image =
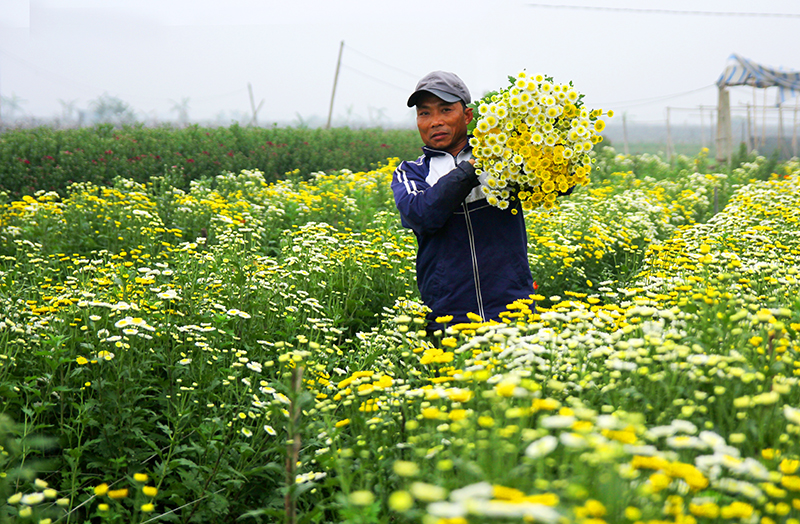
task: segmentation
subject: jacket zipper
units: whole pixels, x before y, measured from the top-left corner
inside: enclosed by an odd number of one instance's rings
[[[465,200],[462,204],[465,217],[465,223],[467,228],[470,252],[473,269],[473,275],[478,312],[477,313],[482,319],[486,320],[481,291],[479,271],[474,235],[467,203]],[[454,168],[458,161],[458,157],[452,155],[454,163]]]
[[[482,319],[486,320],[482,298],[478,265],[474,236],[467,204],[463,201],[462,205],[465,215],[465,222],[467,227],[470,251],[472,264],[476,298],[478,306],[478,314]]]

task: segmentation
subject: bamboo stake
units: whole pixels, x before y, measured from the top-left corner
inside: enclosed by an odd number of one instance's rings
[[[792,151],[793,157],[796,157],[798,153],[797,150],[797,123],[798,107],[798,103],[800,103],[800,96],[795,98],[796,102],[794,110],[793,121],[793,130],[792,147]]]
[[[766,124],[767,102],[767,91],[764,87],[764,102],[762,112],[762,132],[760,145],[763,151],[766,144]]]
[[[628,139],[626,119],[626,112],[623,112],[623,137],[624,153],[625,155],[629,155],[629,150]]]
[[[255,106],[253,92],[251,84],[248,81],[249,99],[250,97],[251,108],[253,115],[251,122],[251,126],[258,126],[257,119],[257,114],[263,105],[264,101],[263,98],[258,107]]]
[[[778,118],[779,122],[778,135],[778,145],[779,155],[782,157],[784,153],[783,148],[784,148],[783,129],[783,107],[779,105],[778,108]]]
[[[670,162],[672,157],[672,152],[673,146],[671,133],[670,122],[670,107],[667,107],[667,117],[666,121],[667,129],[667,150],[666,154],[668,163]]]
[[[706,147],[705,133],[704,124],[704,115],[703,108],[704,107],[700,106],[700,127],[701,143],[701,147],[704,148]]]
[[[325,128],[329,130],[331,122],[334,100],[338,79],[339,73],[344,44],[343,39],[340,44],[340,48],[337,63],[333,87],[328,116]]]
[[[301,435],[299,430],[301,410],[299,395],[302,391],[302,377],[304,368],[297,366],[292,373],[292,384],[293,398],[290,407],[290,420],[288,426],[291,432],[287,441],[287,454],[285,464],[287,490],[284,499],[285,524],[296,524],[296,502],[294,498],[294,490],[290,488],[296,483],[296,467],[299,457],[299,452],[301,448]]]

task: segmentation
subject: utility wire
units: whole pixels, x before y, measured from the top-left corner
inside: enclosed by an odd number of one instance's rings
[[[359,70],[345,64],[342,64],[342,67],[368,78],[372,80],[393,88],[404,92],[408,92],[410,90],[407,88],[401,87],[369,74],[363,72]]]
[[[566,9],[581,10],[613,11],[618,12],[628,12],[650,14],[692,15],[709,16],[731,16],[754,17],[770,17],[793,18],[800,18],[800,14],[796,13],[775,13],[753,12],[730,12],[708,11],[696,11],[642,8],[617,7],[595,6],[569,5],[563,5],[532,3],[527,3],[528,6],[536,8]]]
[[[377,63],[401,73],[406,75],[412,78],[417,79],[421,78],[421,76],[404,70],[369,56],[345,44],[345,47],[351,51],[367,59]]]
[[[678,97],[704,90],[717,84],[710,84],[699,88],[679,93],[644,99],[614,102],[611,103],[595,104],[599,106],[618,107],[631,107],[641,105],[645,105]]]

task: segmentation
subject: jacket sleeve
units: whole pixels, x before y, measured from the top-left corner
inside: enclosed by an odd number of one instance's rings
[[[425,181],[424,170],[421,165],[404,162],[397,168],[393,176],[392,185],[396,205],[400,213],[403,226],[411,228],[415,233],[432,234],[443,226],[474,188],[480,184],[474,168],[468,161],[462,161],[452,171],[441,177],[432,187]]]

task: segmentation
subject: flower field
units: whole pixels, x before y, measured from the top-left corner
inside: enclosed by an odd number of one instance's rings
[[[415,283],[413,234],[400,228],[389,185],[397,158],[369,172],[338,171],[268,183],[261,172],[244,170],[194,182],[180,190],[170,172],[143,183],[118,177],[112,186],[72,185],[65,196],[43,191],[0,206],[0,522],[318,522],[455,524],[525,522],[625,523],[800,522],[800,231],[800,163],[788,162],[765,174],[763,157],[724,172],[708,169],[704,152],[670,165],[653,156],[624,157],[607,148],[596,154],[591,183],[560,199],[558,208],[528,212],[529,256],[538,294],[511,306],[500,323],[453,324],[436,341],[426,338]]]

